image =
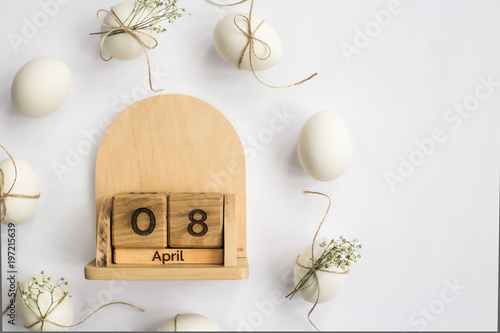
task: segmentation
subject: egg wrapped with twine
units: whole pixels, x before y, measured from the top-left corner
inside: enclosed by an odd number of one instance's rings
[[[322,303],[330,300],[337,295],[339,291],[343,288],[347,279],[347,271],[332,264],[331,266],[322,268],[316,271],[316,277],[312,276],[308,282],[309,286],[299,291],[299,295],[308,302],[313,303]],[[294,271],[294,282],[296,286],[307,274],[311,274],[312,263],[311,250],[312,244],[304,249],[297,259]],[[325,248],[320,244],[328,244],[332,240],[328,238],[323,238],[314,242],[314,258],[316,259],[320,258]],[[320,287],[320,292],[318,298],[318,280]]]
[[[125,0],[112,7],[102,21],[101,32],[106,32],[116,28],[120,28],[122,24],[126,27],[130,28],[135,32],[134,34],[119,32],[112,33],[108,35],[102,35],[102,49],[113,58],[123,60],[128,60],[136,58],[144,54],[145,50],[141,42],[143,43],[146,48],[150,49],[155,47],[159,36],[158,32],[160,28],[160,22],[147,27],[147,29],[138,29],[143,26],[146,27],[144,18],[152,15],[152,12],[158,9],[151,7],[146,7],[138,13],[136,0]]]
[[[16,158],[12,158],[9,154],[10,158],[0,162],[0,212],[1,222],[4,224],[12,223],[16,225],[20,224],[30,219],[36,209],[40,195],[38,180],[32,168],[26,161]]]
[[[175,331],[173,332],[182,331],[220,331],[219,327],[209,318],[199,314],[190,313],[186,314],[179,314],[163,323],[156,331]]]
[[[328,206],[324,216],[315,234],[311,245],[305,248],[302,252],[296,259],[296,263],[294,271],[294,277],[295,289],[285,297],[291,299],[298,293],[304,300],[314,304],[306,316],[311,324],[318,332],[319,330],[310,317],[312,313],[318,304],[331,300],[341,290],[345,283],[351,264],[361,258],[359,250],[362,247],[357,237],[350,241],[342,236],[338,239],[327,238],[317,239],[318,235],[331,207],[331,200],[328,195],[320,192],[308,191],[304,191],[304,193],[314,194],[323,196],[328,199]]]
[[[68,283],[62,279],[54,282],[49,275],[45,275],[42,270],[41,276],[34,275],[19,285],[16,295],[16,305],[19,316],[25,327],[32,331],[68,331],[73,322],[74,316],[74,308],[70,297],[68,291],[63,288]]]
[[[228,63],[240,69],[258,71],[264,70],[272,67],[278,63],[282,57],[282,44],[278,35],[271,25],[264,20],[249,14],[229,14],[220,20],[214,28],[213,37],[214,46],[221,57]],[[250,53],[252,58],[250,64]]]

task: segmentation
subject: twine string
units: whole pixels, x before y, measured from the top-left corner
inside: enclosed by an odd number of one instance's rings
[[[123,302],[111,302],[103,305],[94,311],[78,323],[70,325],[64,325],[54,322],[47,318],[53,311],[57,309],[59,305],[63,302],[67,295],[62,296],[58,302],[52,307],[50,311],[43,315],[35,311],[32,307],[28,302],[24,301],[30,311],[36,316],[38,320],[32,324],[28,326],[25,325],[24,327],[29,329],[40,323],[49,323],[59,327],[69,328],[74,327],[80,325],[86,321],[91,317],[104,308],[111,305],[119,305],[117,304],[126,305],[132,307],[144,312],[144,309],[129,303]],[[17,287],[16,294],[21,291],[21,286],[19,282],[17,282]],[[8,307],[2,312],[2,316],[8,311],[9,307]]]
[[[251,3],[248,18],[244,15],[240,14],[235,15],[233,21],[238,30],[244,34],[247,37],[248,41],[243,50],[238,63],[238,69],[241,69],[241,65],[248,48],[249,51],[249,64],[254,77],[262,84],[271,88],[286,88],[296,86],[308,81],[319,73],[315,73],[300,81],[288,85],[278,86],[268,84],[261,80],[256,73],[253,64],[252,58],[254,57],[261,61],[266,60],[271,56],[271,47],[265,42],[254,35],[264,22],[264,20],[261,21],[253,31],[252,28],[251,23],[254,4],[254,0],[251,0]],[[255,42],[261,43],[265,48],[267,55],[266,57],[260,57],[255,50]],[[218,3],[211,0],[206,0],[210,3],[219,6],[234,6],[245,2],[249,0],[243,0],[235,3],[225,4]],[[239,26],[236,17],[241,17],[246,21],[248,30],[246,31]]]
[[[181,314],[177,314],[174,319],[174,331],[177,332],[178,330],[178,319]]]
[[[0,188],[0,204],[2,209],[2,213],[0,217],[0,223],[4,220],[7,214],[6,198],[10,197],[15,198],[32,199],[36,199],[40,198],[40,193],[36,195],[16,194],[10,194],[16,184],[18,175],[18,171],[17,166],[14,159],[4,146],[0,145],[1,148],[6,152],[13,164],[15,173],[13,182],[9,190],[5,193],[5,175],[4,171],[0,168],[0,175],[1,179]]]
[[[304,191],[304,193],[320,195],[326,197],[329,201],[328,207],[322,220],[315,234],[311,247],[311,256],[312,266],[308,267],[300,264],[298,261],[299,257],[297,257],[296,262],[299,267],[307,269],[312,271],[316,280],[317,286],[317,294],[316,299],[314,304],[308,313],[307,319],[310,323],[318,332],[320,331],[311,319],[310,317],[315,308],[318,304],[321,292],[320,287],[320,283],[317,272],[319,271],[332,274],[347,274],[349,271],[341,271],[341,272],[325,270],[326,269],[318,269],[314,267],[315,260],[314,255],[314,247],[316,239],[325,220],[328,214],[331,207],[331,200],[329,196],[325,194],[320,192],[308,191]]]
[[[159,92],[164,90],[162,89],[155,90],[152,85],[152,81],[151,66],[149,57],[147,51],[154,49],[159,45],[158,40],[149,34],[139,30],[135,30],[124,24],[120,18],[116,14],[112,6],[110,11],[102,9],[97,11],[97,19],[101,25],[109,29],[103,36],[101,40],[100,47],[100,56],[103,61],[109,61],[114,57],[105,58],[103,55],[103,49],[104,43],[107,37],[114,34],[119,33],[127,33],[133,37],[142,47],[146,56],[148,68],[148,72],[150,89],[154,92]],[[100,19],[99,14],[102,12],[106,13],[119,25],[118,27],[109,25],[105,23]],[[146,45],[139,34],[140,34],[149,38],[154,42],[153,46]]]
[[[249,18],[241,14],[237,14],[233,19],[233,21],[238,30],[245,35],[248,39],[247,43],[244,48],[239,59],[238,65],[238,69],[241,69],[242,62],[245,54],[248,48],[250,47],[250,51],[257,59],[262,60],[266,60],[270,57],[272,52],[270,47],[267,43],[260,39],[254,35],[264,22],[263,19],[252,32],[251,27],[251,17]],[[259,42],[265,47],[267,55],[266,57],[261,57],[255,52],[254,45],[255,40]],[[248,32],[242,29],[238,24],[236,18],[240,17],[247,21]]]

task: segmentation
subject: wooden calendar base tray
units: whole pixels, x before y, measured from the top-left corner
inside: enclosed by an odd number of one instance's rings
[[[107,267],[96,267],[96,263],[95,259],[85,266],[85,278],[93,280],[234,280],[247,279],[249,274],[248,258],[238,258],[236,266],[228,266],[213,264],[187,264],[171,265],[160,267],[157,265],[131,264],[112,264]]]

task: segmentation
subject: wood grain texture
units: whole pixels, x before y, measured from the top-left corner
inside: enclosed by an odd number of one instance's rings
[[[99,214],[97,225],[96,233],[97,237],[96,242],[96,267],[105,267],[109,266],[112,262],[111,236],[110,233],[110,221],[112,213],[112,197],[106,197],[101,204]]]
[[[190,264],[222,264],[224,260],[224,251],[221,249],[174,249],[172,248],[166,249],[160,248],[162,249],[114,249],[113,260],[115,264],[138,264],[161,265]]]
[[[94,259],[85,266],[85,278],[93,280],[230,280],[247,279],[249,275],[248,262],[247,258],[238,258],[237,266],[227,267],[223,265],[206,264],[174,265],[164,265],[160,266],[156,265],[130,264],[113,264],[108,267],[96,267]]]
[[[223,265],[204,264],[152,266],[147,265],[120,265],[112,264],[108,267],[97,267],[94,259],[85,268],[85,276],[89,279],[176,280],[189,279],[199,280],[214,279],[244,279],[248,277],[248,262],[246,258],[246,173],[244,152],[238,135],[224,115],[208,104],[193,97],[182,95],[159,95],[140,101],[132,105],[116,117],[103,136],[97,155],[95,177],[96,210],[98,215],[102,199],[123,192],[160,192],[164,193],[187,192],[196,192],[231,193],[236,195],[237,252],[239,256],[237,266],[227,267]]]
[[[189,248],[221,248],[223,244],[223,195],[212,193],[170,193],[169,198],[168,241],[170,247]]]
[[[237,265],[237,235],[236,210],[236,196],[231,194],[227,194],[224,198],[224,266],[228,267]]]
[[[159,95],[138,102],[132,105],[116,117],[103,136],[96,159],[95,185],[97,212],[103,198],[122,192],[197,192],[234,193],[237,199],[238,253],[239,257],[246,257],[246,173],[244,152],[239,137],[231,124],[222,113],[203,101],[193,97],[184,95]]]
[[[163,248],[167,247],[167,196],[163,193],[120,193],[113,196],[112,243],[113,248]]]

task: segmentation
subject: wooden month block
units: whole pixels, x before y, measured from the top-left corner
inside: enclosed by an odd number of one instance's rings
[[[168,242],[170,247],[195,248],[221,248],[223,245],[223,202],[224,196],[220,194],[190,193],[174,193],[169,196]]]
[[[193,264],[197,263],[202,264],[222,264],[224,260],[224,249],[190,249],[168,248],[166,249],[114,249],[114,262],[117,264],[147,264],[160,265],[183,264],[189,263]]]
[[[111,232],[112,244],[114,248],[167,248],[167,198],[166,194],[158,193],[122,193],[114,196],[113,201],[112,224]]]

